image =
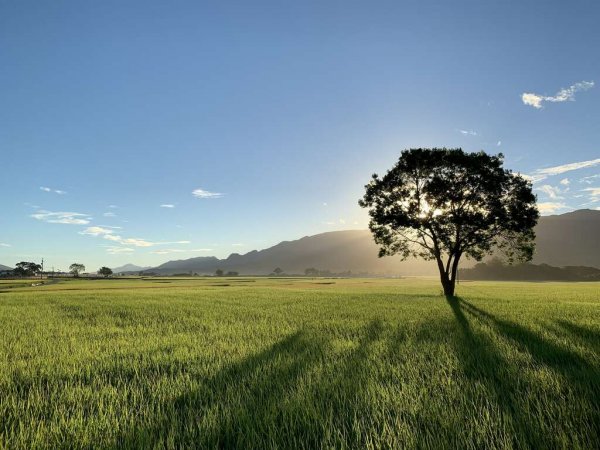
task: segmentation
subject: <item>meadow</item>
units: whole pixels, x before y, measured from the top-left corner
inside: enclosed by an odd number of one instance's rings
[[[69,280],[41,286],[0,282],[0,448],[295,448],[600,448],[600,283],[512,283],[464,282],[457,287],[458,299],[449,301],[441,295],[437,280],[242,278]]]

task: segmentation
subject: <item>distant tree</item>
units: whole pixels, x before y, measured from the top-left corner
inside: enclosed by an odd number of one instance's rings
[[[318,276],[319,274],[319,270],[315,268],[306,268],[304,272],[306,276]]]
[[[13,273],[17,276],[34,276],[40,273],[42,269],[42,265],[32,262],[27,262],[23,261],[16,264]]]
[[[281,275],[283,272],[284,271],[280,268],[278,267],[273,270],[273,273],[277,276]]]
[[[239,275],[240,274],[236,271],[228,271],[226,274],[226,276],[230,277],[234,277]]]
[[[103,266],[98,270],[98,274],[103,276],[106,278],[113,274],[113,272],[110,268]]]
[[[539,215],[530,181],[503,168],[503,154],[489,155],[484,152],[466,153],[461,149],[445,149],[413,149],[403,151],[396,165],[381,178],[376,173],[366,188],[366,192],[359,205],[369,209],[370,221],[369,226],[380,249],[379,257],[398,254],[404,259],[412,256],[436,261],[445,296],[454,296],[456,277],[460,259],[465,256],[479,261],[496,247],[505,252],[508,262],[531,260],[534,248],[534,231]]]
[[[224,271],[221,269],[217,269],[215,272],[215,276],[220,277],[222,277],[224,275]]]
[[[85,266],[82,264],[78,263],[74,263],[69,266],[69,271],[76,277],[78,277],[80,273],[85,271]]]

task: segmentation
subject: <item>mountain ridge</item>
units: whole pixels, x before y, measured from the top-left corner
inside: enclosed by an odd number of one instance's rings
[[[212,274],[218,269],[237,272],[248,275],[263,275],[271,273],[278,266],[286,273],[301,274],[307,268],[313,267],[320,270],[328,270],[335,273],[349,272],[376,275],[437,275],[437,268],[434,262],[412,259],[403,262],[398,256],[378,258],[378,249],[369,230],[343,230],[322,233],[293,240],[283,241],[271,247],[261,250],[253,250],[243,254],[233,253],[223,260],[212,256],[206,256],[170,261],[145,271],[165,275],[184,273]],[[591,239],[600,229],[600,211],[590,210],[578,210],[569,213],[542,217],[536,228],[536,253],[532,262],[538,264],[543,263],[555,266],[569,266],[580,265],[600,268],[600,239]],[[460,265],[464,268],[472,266],[474,261],[466,260]]]

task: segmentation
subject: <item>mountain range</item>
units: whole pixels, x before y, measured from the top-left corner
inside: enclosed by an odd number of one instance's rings
[[[399,257],[390,257],[378,258],[378,248],[368,230],[347,230],[319,234],[292,241],[285,241],[264,250],[250,252],[242,255],[235,253],[224,259],[213,257],[201,257],[170,261],[145,271],[149,273],[168,275],[186,273],[212,274],[218,269],[246,274],[262,275],[271,273],[278,267],[288,274],[302,274],[307,267],[339,273],[346,272],[386,275],[437,275],[435,263],[413,259],[402,262]],[[565,214],[541,217],[536,229],[536,253],[532,263],[558,266],[588,266],[600,268],[600,211],[592,210],[579,210]],[[475,262],[466,260],[461,264],[464,268],[472,266]]]
[[[129,263],[122,266],[112,268],[113,273],[118,274],[118,273],[131,272],[137,272],[146,270],[152,268],[149,266],[139,266]]]

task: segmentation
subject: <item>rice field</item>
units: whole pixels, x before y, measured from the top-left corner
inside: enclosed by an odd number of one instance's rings
[[[436,280],[261,278],[161,278],[106,280],[67,280],[45,285],[0,281],[0,447],[10,449],[59,448],[262,448],[600,448],[600,283],[460,283],[456,301],[446,301]]]

